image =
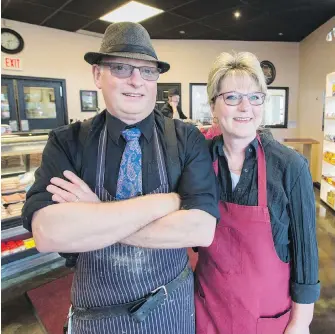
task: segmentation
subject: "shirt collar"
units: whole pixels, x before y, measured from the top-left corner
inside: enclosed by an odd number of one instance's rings
[[[213,161],[217,160],[219,156],[225,156],[223,149],[223,143],[224,145],[223,136],[222,135],[214,137],[212,145],[212,155]],[[252,156],[257,157],[257,153],[258,143],[257,137],[255,137],[249,144],[246,150],[245,154],[246,158]]]
[[[223,145],[224,143],[222,134],[213,138],[211,146],[211,150],[212,158],[213,161],[217,160],[219,156],[224,156]],[[257,137],[255,137],[249,144],[246,150],[246,155],[245,153],[246,158],[251,157],[249,156],[257,158],[257,151],[259,143],[258,142]],[[272,141],[274,140],[272,133],[267,129],[263,129],[265,130],[258,131],[263,147],[264,148]]]
[[[123,122],[119,119],[112,115],[107,111],[107,127],[108,133],[111,139],[118,145],[120,136],[121,136],[121,132],[127,128],[136,127],[140,130],[142,134],[146,139],[149,142],[153,134],[154,128],[154,114],[152,113],[144,119],[141,121],[135,124],[130,126]]]

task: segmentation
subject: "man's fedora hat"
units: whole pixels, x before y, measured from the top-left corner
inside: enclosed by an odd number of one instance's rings
[[[150,37],[146,29],[141,24],[130,22],[121,22],[109,25],[105,32],[99,52],[89,52],[85,54],[84,58],[90,65],[98,64],[102,57],[107,56],[121,57],[126,58],[156,62],[161,70],[161,73],[167,72],[171,67],[168,63],[158,60],[157,56],[151,42]]]

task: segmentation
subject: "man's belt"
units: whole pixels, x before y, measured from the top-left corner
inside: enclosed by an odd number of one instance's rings
[[[151,292],[147,296],[133,302],[122,304],[101,307],[87,308],[73,307],[72,310],[73,311],[72,315],[81,320],[97,320],[124,315],[128,315],[135,319],[136,321],[141,322],[157,307],[164,303],[165,299],[183,283],[185,282],[189,275],[193,273],[188,264],[185,268],[177,277],[167,284],[159,287]]]

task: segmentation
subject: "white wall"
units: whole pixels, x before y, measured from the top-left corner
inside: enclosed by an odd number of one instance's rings
[[[154,40],[153,43],[159,58],[171,64],[171,70],[162,76],[158,82],[180,82],[182,86],[182,108],[187,116],[189,112],[189,83],[207,83],[207,77],[210,67],[216,56],[223,51],[247,51],[255,53],[262,60],[268,60],[274,63],[277,72],[277,76],[272,86],[288,86],[290,90],[289,103],[289,121],[298,121],[299,57],[299,43],[291,43],[252,42],[234,41],[212,41]],[[89,36],[7,20],[2,20],[2,26],[6,26],[18,31],[22,36],[25,42],[25,49],[18,55],[23,61],[23,71],[19,72],[15,71],[3,70],[3,74],[66,79],[67,91],[67,99],[69,118],[80,119],[89,117],[90,113],[80,113],[80,107],[79,90],[83,89],[90,90],[96,89],[92,79],[90,67],[83,59],[85,52],[98,50],[101,42],[100,38]],[[297,128],[281,130],[277,129],[273,131],[277,138],[297,136],[298,132]],[[104,108],[103,96],[99,93],[99,108]]]
[[[322,143],[324,134],[322,128],[323,102],[324,104],[323,94],[326,88],[326,75],[331,72],[335,72],[335,41],[329,42],[326,41],[326,35],[335,25],[335,16],[303,40],[300,44],[300,65],[299,112],[299,133],[300,137],[307,137],[317,139],[321,144],[315,147],[312,160],[312,172],[313,180],[321,181],[322,147]]]

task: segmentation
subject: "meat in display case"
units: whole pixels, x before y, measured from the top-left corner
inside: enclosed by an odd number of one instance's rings
[[[5,282],[9,282],[12,278],[16,278],[24,273],[32,273],[38,267],[40,268],[51,263],[62,260],[57,253],[48,253],[42,254],[37,251],[31,233],[22,227],[21,212],[23,206],[26,199],[26,193],[29,189],[34,181],[34,172],[40,166],[43,150],[46,144],[48,136],[47,134],[37,135],[33,133],[15,134],[3,135],[1,139],[1,164],[2,166],[1,173],[1,255],[2,287],[6,286]]]

